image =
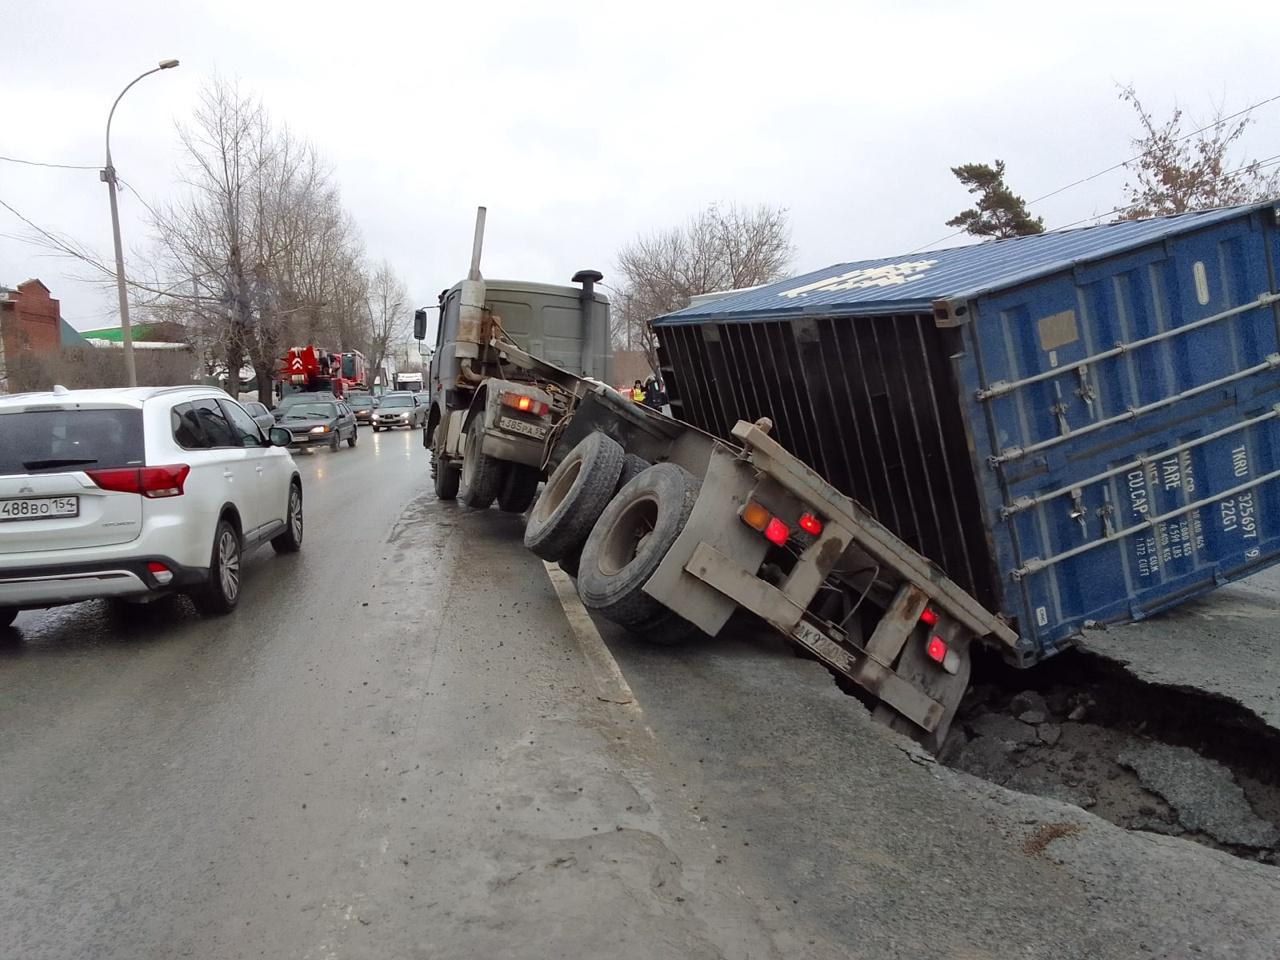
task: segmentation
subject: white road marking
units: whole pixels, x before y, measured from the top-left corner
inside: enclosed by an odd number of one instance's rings
[[[618,663],[611,653],[577,594],[574,582],[558,565],[544,561],[544,566],[571,628],[587,661],[597,688],[597,697],[602,701],[624,705],[638,712],[639,705]]]

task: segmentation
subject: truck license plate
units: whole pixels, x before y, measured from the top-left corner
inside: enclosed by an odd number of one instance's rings
[[[10,499],[0,500],[0,521],[17,521],[66,517],[75,517],[79,515],[79,498],[74,495],[65,497]]]
[[[538,439],[544,439],[548,429],[542,425],[529,423],[502,416],[498,421],[499,428]]]

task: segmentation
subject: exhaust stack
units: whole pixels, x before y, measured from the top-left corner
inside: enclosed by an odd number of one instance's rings
[[[481,205],[477,212],[470,267],[467,278],[461,283],[458,329],[455,351],[457,357],[465,359],[478,359],[482,347],[486,346],[489,340],[485,312],[486,287],[480,270],[480,263],[487,210]],[[470,364],[463,363],[464,376],[469,371]]]

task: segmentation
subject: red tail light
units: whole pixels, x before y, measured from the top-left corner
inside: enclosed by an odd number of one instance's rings
[[[138,468],[96,470],[86,471],[88,477],[100,488],[108,491],[139,494],[148,498],[163,498],[181,496],[184,492],[185,481],[190,471],[189,465],[179,464]]]
[[[801,529],[807,533],[816,536],[820,535],[823,529],[823,524],[817,517],[810,513],[805,513],[800,516],[798,523]]]
[[[946,658],[948,650],[945,642],[939,636],[934,636],[927,642],[926,651],[928,656],[937,663],[942,664]]]
[[[173,580],[173,573],[163,564],[156,561],[151,561],[146,564],[148,570],[160,585],[167,585]]]
[[[790,531],[786,524],[775,517],[770,519],[763,532],[765,537],[771,542],[780,546],[786,544],[790,535]]]
[[[550,409],[546,403],[525,395],[512,392],[503,392],[500,398],[502,404],[517,410],[539,416],[545,415]]]
[[[938,615],[930,608],[927,607],[921,612],[919,621],[927,626],[933,626],[937,624],[938,620]]]

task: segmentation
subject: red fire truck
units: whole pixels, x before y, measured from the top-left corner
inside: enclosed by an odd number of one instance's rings
[[[330,392],[336,396],[345,396],[346,392],[368,390],[367,364],[363,355],[358,350],[342,353],[309,345],[290,349],[282,362],[279,378],[281,394],[300,392]]]

